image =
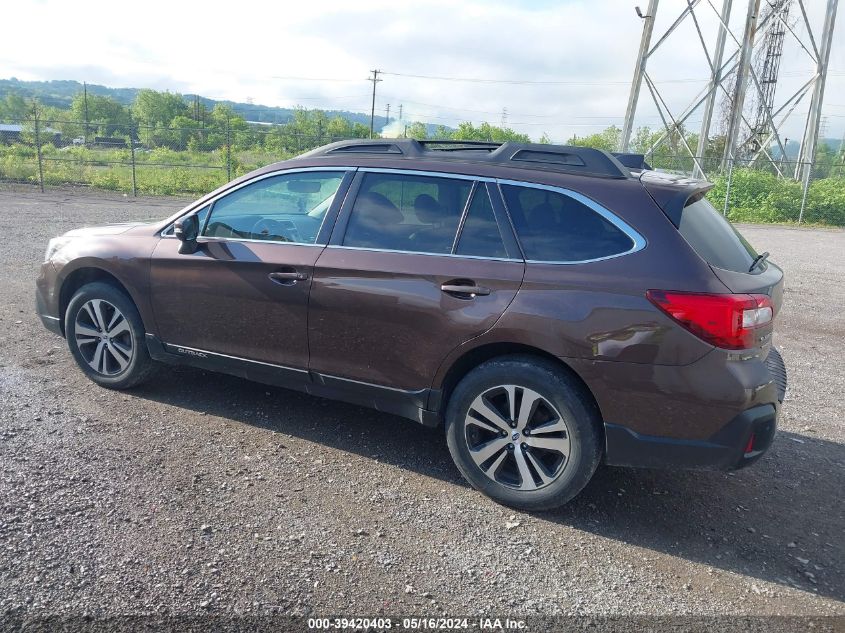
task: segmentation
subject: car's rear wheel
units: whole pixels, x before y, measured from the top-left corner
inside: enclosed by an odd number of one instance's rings
[[[508,356],[486,362],[472,371],[458,384],[450,398],[446,413],[447,441],[452,457],[462,473],[473,486],[500,503],[525,510],[541,510],[562,506],[580,492],[593,475],[601,456],[600,418],[593,402],[582,386],[553,363],[544,359],[525,356]]]
[[[81,287],[70,300],[65,316],[65,333],[69,348],[77,364],[90,379],[106,388],[125,389],[139,384],[150,376],[155,366],[147,351],[144,339],[145,332],[138,310],[132,301],[124,292],[107,283],[95,282]]]

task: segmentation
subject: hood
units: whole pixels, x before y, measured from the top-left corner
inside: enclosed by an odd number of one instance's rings
[[[91,236],[114,235],[122,234],[135,227],[151,225],[154,222],[128,222],[124,223],[118,223],[74,229],[65,233],[62,237],[86,237]]]

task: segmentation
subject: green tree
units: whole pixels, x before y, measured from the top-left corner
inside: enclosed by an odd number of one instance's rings
[[[188,107],[181,95],[168,92],[160,92],[148,89],[142,89],[138,93],[132,107],[132,114],[136,123],[139,127],[139,136],[144,143],[150,146],[175,146],[179,140],[168,130],[176,117],[188,115]]]
[[[143,89],[139,91],[133,104],[132,111],[136,122],[142,125],[168,127],[176,116],[188,114],[188,107],[183,98],[180,94]]]
[[[75,127],[79,128],[81,133],[87,136],[101,136],[130,135],[132,122],[130,110],[111,97],[89,94],[86,99],[83,93],[78,93],[72,101],[70,111],[70,120],[77,122],[88,122],[87,130],[84,124],[77,123]],[[70,129],[62,131],[69,133]]]
[[[404,134],[405,138],[411,138],[419,140],[425,140],[428,135],[427,129],[424,123],[416,121],[407,125]]]
[[[574,135],[565,143],[568,145],[588,147],[610,151],[617,151],[621,140],[621,130],[614,125],[607,128],[601,132],[582,137]]]
[[[509,141],[530,142],[528,135],[519,133],[509,128],[498,127],[485,122],[476,128],[471,122],[463,122],[458,125],[458,129],[451,133],[448,137],[454,140],[474,140],[500,142]]]
[[[0,120],[5,121],[10,121],[19,122],[31,115],[31,105],[21,96],[13,92],[7,93],[4,99],[0,101]]]
[[[438,140],[447,140],[452,138],[453,131],[443,125],[438,125],[435,129],[433,134],[431,138]]]

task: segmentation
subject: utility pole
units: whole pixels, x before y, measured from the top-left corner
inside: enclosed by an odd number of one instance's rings
[[[400,104],[399,107],[399,113],[398,117],[399,121],[402,121],[403,113],[403,104]]]
[[[87,83],[83,81],[84,107],[84,113],[85,121],[83,142],[86,146],[88,142],[89,128],[89,113],[88,108],[87,87]]]
[[[500,127],[504,128],[507,122],[508,112],[506,107],[503,107],[501,116],[501,120]]]
[[[371,116],[370,121],[370,138],[373,138],[374,134],[374,126],[376,87],[377,83],[381,81],[378,77],[381,71],[377,69],[371,70],[372,76],[368,80],[372,82],[373,87],[372,88]]]
[[[757,29],[757,20],[761,0],[749,0],[744,32],[738,65],[736,85],[731,110],[722,165],[723,169],[730,166],[735,157],[735,153],[741,125],[753,49],[754,39]]]
[[[658,6],[658,0],[649,0],[647,14],[643,16],[638,6],[636,10],[637,14],[643,21],[643,31],[632,83],[622,131],[619,149],[623,152],[628,152],[633,125],[633,120],[636,113],[638,98],[646,66],[654,25],[655,17]]]
[[[841,176],[842,174],[842,164],[845,159],[845,133],[843,133],[842,141],[841,142],[837,154],[837,158],[839,162],[838,169],[838,175]]]
[[[44,186],[43,163],[39,122],[39,110],[37,101],[33,100],[34,131],[38,165],[39,175],[39,184],[41,193],[44,193]]]
[[[708,88],[709,92],[705,102],[701,126],[696,153],[700,163],[702,163],[707,149],[711,122],[717,96],[722,79],[722,64],[732,5],[732,0],[723,0],[722,9],[720,15],[720,25],[717,37],[716,46],[712,62],[711,80]],[[693,174],[694,178],[702,178],[706,176],[696,164]]]
[[[806,191],[815,157],[821,121],[821,114],[835,21],[838,4],[838,0],[828,0],[821,40],[818,52],[816,76],[802,147],[802,151],[798,163]],[[799,215],[799,224],[803,218]]]
[[[388,103],[386,105],[385,126],[390,124],[390,104]]]

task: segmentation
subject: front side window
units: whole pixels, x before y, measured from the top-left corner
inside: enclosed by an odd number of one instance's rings
[[[303,172],[267,177],[247,185],[215,201],[202,234],[207,237],[259,240],[308,244],[315,243],[320,227],[344,176],[344,171],[328,172]]]
[[[352,209],[343,242],[344,246],[437,254],[450,254],[452,250],[460,219],[466,204],[472,185],[472,181],[405,174],[366,173]]]
[[[619,228],[585,204],[568,195],[545,189],[513,185],[501,185],[506,204],[527,260],[558,262],[575,262],[599,259],[627,252],[634,247],[634,241]]]

